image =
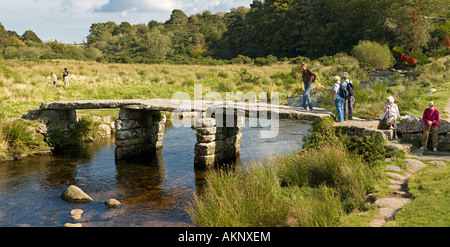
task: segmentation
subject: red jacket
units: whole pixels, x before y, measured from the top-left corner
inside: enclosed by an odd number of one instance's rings
[[[440,115],[440,114],[439,110],[435,108],[432,111],[430,108],[426,108],[423,114],[423,121],[426,126],[429,120],[430,121],[432,122],[432,127],[439,127]]]

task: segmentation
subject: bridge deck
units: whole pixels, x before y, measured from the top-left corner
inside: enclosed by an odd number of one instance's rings
[[[287,118],[312,120],[326,116],[333,116],[333,114],[326,110],[321,108],[316,108],[312,111],[305,111],[300,107],[296,107],[263,103],[259,102],[242,102],[234,103],[219,101],[197,100],[183,100],[161,99],[147,99],[145,100],[132,99],[128,100],[90,100],[68,101],[64,101],[49,103],[42,103],[39,110],[65,110],[88,109],[97,109],[120,108],[142,110],[148,110],[167,111],[171,112],[175,111],[184,112],[192,111],[203,112],[209,109],[221,108],[225,109],[231,107],[236,110],[241,110],[247,113],[250,111],[265,111],[277,113],[279,114],[279,118]]]

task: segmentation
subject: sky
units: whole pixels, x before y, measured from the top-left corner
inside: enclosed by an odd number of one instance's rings
[[[33,30],[44,42],[55,40],[66,44],[81,43],[86,40],[91,24],[102,22],[113,21],[119,24],[124,21],[134,24],[146,24],[152,20],[163,22],[167,21],[170,17],[172,10],[176,9],[180,9],[189,16],[193,14],[200,13],[206,10],[216,13],[221,11],[228,12],[233,8],[242,6],[249,7],[253,0],[12,0],[0,0],[0,22],[7,30],[16,31],[20,36],[27,30]]]

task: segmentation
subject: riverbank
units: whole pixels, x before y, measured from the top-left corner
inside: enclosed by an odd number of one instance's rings
[[[321,226],[383,226],[387,221],[392,227],[392,220],[402,216],[401,221],[408,221],[407,217],[411,217],[411,213],[401,213],[403,207],[419,208],[411,212],[421,211],[421,204],[406,204],[414,201],[414,194],[410,194],[408,187],[408,180],[415,186],[416,176],[418,181],[422,181],[421,174],[412,176],[424,166],[422,162],[406,157],[403,151],[388,149],[385,140],[374,135],[363,138],[350,138],[333,129],[331,123],[326,121],[314,122],[314,130],[311,136],[307,138],[304,148],[287,155],[264,160],[254,163],[245,171],[212,171],[207,176],[207,189],[204,195],[196,197],[188,211],[191,218],[196,226]],[[429,196],[428,202],[437,210],[449,210],[445,200],[432,200],[431,195],[426,192]],[[429,215],[425,213],[421,215],[430,223],[423,226],[439,226],[433,224]],[[444,173],[437,176],[441,182],[448,181]],[[439,189],[435,184],[426,190]],[[445,194],[447,190],[445,186],[441,192]],[[450,214],[442,214],[447,219]],[[421,226],[419,222],[412,226]]]
[[[98,141],[109,136],[114,133],[115,129],[114,124],[114,117],[108,116],[100,117],[81,113],[78,117],[78,122],[70,128],[62,131],[56,131],[51,133],[47,133],[47,126],[39,121],[30,121],[22,119],[6,119],[0,123],[0,162],[22,159],[34,156],[51,154],[56,149],[64,148],[70,145],[81,145],[84,143]]]
[[[367,211],[369,207],[365,201],[366,195],[374,193],[379,185],[376,178],[380,176],[379,165],[369,157],[364,158],[353,153],[354,147],[349,139],[341,139],[340,134],[335,134],[332,118],[325,117],[313,123],[313,132],[305,141],[304,149],[296,150],[291,154],[253,163],[245,172],[235,171],[212,171],[208,173],[207,178],[208,187],[204,195],[196,196],[194,202],[187,211],[196,226],[260,226],[341,226],[345,215],[354,211]],[[356,141],[367,148],[361,152],[368,152],[385,155],[385,140],[380,137],[370,137]]]

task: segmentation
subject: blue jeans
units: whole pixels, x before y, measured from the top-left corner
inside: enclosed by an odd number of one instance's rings
[[[305,91],[302,98],[303,100],[303,107],[306,111],[308,105],[311,110],[313,109],[310,96],[310,92],[313,87],[313,84],[309,84],[311,85],[304,85],[305,87]]]
[[[335,103],[337,112],[337,117],[338,121],[344,121],[344,99],[340,98],[341,99],[335,99]]]

